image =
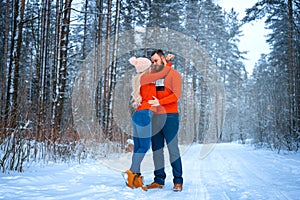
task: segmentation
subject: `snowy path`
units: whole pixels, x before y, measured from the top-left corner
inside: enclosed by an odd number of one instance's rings
[[[172,180],[170,167],[166,168],[167,176],[166,184],[163,189],[157,190],[149,190],[145,192],[139,189],[130,189],[125,186],[119,171],[102,165],[98,162],[90,162],[80,165],[76,164],[72,166],[64,164],[49,166],[41,168],[36,167],[30,168],[24,173],[0,174],[0,199],[101,199],[193,199],[197,200],[208,199],[219,200],[226,199],[273,199],[283,200],[286,199],[300,199],[300,159],[299,154],[278,155],[274,152],[262,150],[255,150],[251,147],[234,144],[217,144],[213,151],[204,159],[200,159],[199,154],[203,145],[193,145],[183,154],[184,182],[183,192],[172,192]],[[152,182],[152,172],[144,173],[146,183]]]

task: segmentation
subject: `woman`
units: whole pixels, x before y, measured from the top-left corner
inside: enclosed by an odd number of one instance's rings
[[[155,73],[150,73],[151,68],[151,62],[149,59],[140,57],[139,58],[133,57],[128,60],[136,69],[136,76],[132,79],[132,83],[133,91],[131,94],[133,98],[133,105],[136,109],[132,117],[133,136],[134,146],[134,150],[132,158],[132,163],[130,169],[124,172],[124,177],[125,177],[127,186],[133,189],[135,186],[136,188],[140,187],[144,190],[147,190],[143,183],[143,176],[141,176],[140,167],[143,159],[150,146],[152,132],[152,128],[151,119],[153,114],[156,110],[156,107],[149,104],[148,101],[153,99],[156,95],[156,87],[153,82],[166,76],[171,68],[172,64],[170,61],[163,70],[159,72]],[[168,60],[174,57],[172,54],[167,55]]]

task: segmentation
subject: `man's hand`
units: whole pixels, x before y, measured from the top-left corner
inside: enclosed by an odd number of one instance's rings
[[[159,100],[154,96],[153,95],[153,100],[149,100],[148,103],[153,106],[159,106],[160,104],[159,105]]]

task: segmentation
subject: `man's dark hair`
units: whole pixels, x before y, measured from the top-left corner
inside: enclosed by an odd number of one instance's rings
[[[151,54],[151,58],[154,54],[158,54],[160,56],[165,56],[162,50],[161,49],[158,49],[154,50]]]

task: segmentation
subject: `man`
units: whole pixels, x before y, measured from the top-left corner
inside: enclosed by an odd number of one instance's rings
[[[141,170],[140,170],[142,161],[146,153],[150,147],[152,132],[152,114],[156,111],[156,107],[152,106],[148,103],[148,100],[152,99],[152,96],[156,95],[156,88],[153,82],[165,76],[170,70],[173,63],[169,62],[164,69],[157,73],[150,73],[151,62],[149,59],[142,57],[137,58],[132,56],[129,61],[136,69],[137,74],[133,77],[132,81],[132,85],[133,91],[131,94],[133,99],[133,107],[136,109],[132,117],[132,129],[134,146],[132,158],[132,162],[129,170],[126,170],[123,174],[125,178],[127,186],[131,188],[137,188],[141,187],[143,190],[147,190],[143,183],[143,176],[141,176]]]
[[[153,158],[155,170],[154,171],[154,182],[147,186],[148,189],[157,188],[163,188],[165,182],[166,174],[164,168],[164,157],[163,150],[165,142],[166,141],[167,146],[170,158],[170,162],[172,167],[173,179],[174,186],[173,191],[182,191],[183,178],[182,177],[182,165],[178,143],[179,116],[178,105],[179,98],[180,100],[182,79],[178,71],[173,68],[172,67],[168,74],[162,79],[160,79],[155,82],[156,88],[156,97],[148,101],[152,106],[157,106],[157,110],[153,116],[152,120],[153,132],[151,140],[152,144]],[[162,50],[154,50],[151,55],[151,59],[153,67],[153,71],[156,72],[160,71],[167,65],[167,61]]]

